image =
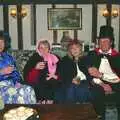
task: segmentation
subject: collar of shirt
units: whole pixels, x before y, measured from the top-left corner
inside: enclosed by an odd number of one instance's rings
[[[98,52],[101,54],[110,55],[112,54],[112,49],[108,49],[110,50],[106,52],[103,52],[100,48]]]

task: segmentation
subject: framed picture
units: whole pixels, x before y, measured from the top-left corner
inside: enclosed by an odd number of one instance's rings
[[[75,30],[82,29],[82,8],[49,8],[47,9],[48,25],[48,29],[51,30],[61,30],[59,29],[64,30],[72,30],[70,29],[74,30],[73,29]]]

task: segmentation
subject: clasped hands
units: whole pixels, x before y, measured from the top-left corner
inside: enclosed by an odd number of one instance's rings
[[[45,69],[46,65],[46,62],[38,62],[35,67],[35,69],[40,70],[41,70]],[[54,74],[56,73],[48,73],[47,76],[46,80],[50,80],[52,78],[57,79],[58,77],[58,76]]]
[[[7,66],[1,69],[0,72],[1,74],[6,75],[7,75],[13,72],[14,68],[15,67],[10,65],[8,66]],[[22,85],[18,82],[14,85],[18,88],[22,87],[20,86]]]
[[[12,73],[14,69],[14,66],[11,66],[9,65],[5,67],[0,70],[0,73],[4,75],[6,75]]]
[[[101,79],[101,78],[103,75],[103,73],[99,72],[99,70],[98,69],[94,67],[90,67],[88,70],[89,74],[94,77]],[[112,89],[110,85],[105,83],[102,81],[100,84],[101,88],[102,86],[106,94],[112,93]]]

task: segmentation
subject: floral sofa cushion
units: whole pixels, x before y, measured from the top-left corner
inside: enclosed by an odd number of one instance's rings
[[[22,78],[23,78],[23,70],[25,65],[28,60],[29,60],[30,56],[32,56],[35,51],[36,50],[13,50],[9,53],[16,59],[17,70],[18,69],[20,73]],[[57,48],[52,48],[51,51],[51,53],[53,53],[57,55],[61,58],[66,55],[66,51],[63,50],[63,49],[56,47]]]
[[[32,54],[36,51],[32,50],[13,50],[12,49],[11,54],[16,60],[17,69],[18,69],[20,73],[22,78],[23,78],[23,70],[26,63],[29,59],[30,56],[32,56]]]

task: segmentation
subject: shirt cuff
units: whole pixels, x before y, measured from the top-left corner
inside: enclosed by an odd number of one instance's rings
[[[101,80],[98,78],[93,78],[94,83],[99,84],[103,83],[102,80]]]

